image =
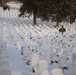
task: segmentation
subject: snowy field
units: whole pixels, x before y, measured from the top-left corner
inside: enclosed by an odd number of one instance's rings
[[[36,26],[32,26],[32,16],[29,20],[29,18],[20,18],[18,17],[19,11],[14,9],[11,9],[9,12],[8,10],[4,11],[2,10],[4,9],[0,8],[0,42],[0,67],[0,75],[76,75],[76,71],[75,73],[76,67],[76,27],[75,23],[71,26],[67,23],[62,23],[65,27],[66,28],[66,32],[62,35],[56,28],[52,27],[52,25],[49,28],[45,23],[42,25]],[[37,21],[42,24],[40,20]],[[51,23],[50,24],[54,24],[52,23]]]

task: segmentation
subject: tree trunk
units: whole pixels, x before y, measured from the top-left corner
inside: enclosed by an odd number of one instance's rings
[[[33,27],[36,23],[36,11],[34,11],[33,14]]]
[[[57,22],[56,23],[56,27],[59,27],[59,24],[60,19],[59,15],[60,17],[59,12],[60,9],[58,8],[60,8],[59,3],[59,1],[57,1],[57,5],[58,3],[57,8],[56,20]]]

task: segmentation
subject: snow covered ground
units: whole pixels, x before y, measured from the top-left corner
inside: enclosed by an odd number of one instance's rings
[[[33,73],[31,70],[31,66],[26,64],[30,59],[31,61],[31,55],[35,53],[37,53],[39,56],[39,61],[43,60],[44,59],[48,61],[48,69],[47,69],[50,74],[50,70],[51,71],[56,68],[61,68],[66,67],[68,68],[63,70],[64,75],[73,75],[72,72],[72,67],[73,63],[72,60],[73,48],[76,47],[76,28],[75,23],[71,26],[67,23],[62,23],[65,27],[66,28],[66,32],[62,35],[63,34],[59,33],[58,29],[57,29],[53,27],[52,26],[52,25],[49,27],[45,25],[47,24],[36,26],[34,26],[34,27],[29,24],[32,24],[32,16],[29,20],[29,18],[20,18],[18,17],[19,11],[14,9],[11,9],[9,12],[8,10],[4,11],[2,10],[4,9],[0,8],[0,15],[1,13],[0,18],[0,45],[1,49],[0,52],[3,49],[5,49],[5,51],[0,53],[4,53],[6,50],[6,53],[8,57],[9,65],[7,65],[7,67],[0,68],[1,71],[4,68],[9,69],[9,74],[10,75],[38,75],[38,73],[37,72]],[[21,51],[22,47],[25,47],[25,51],[24,55],[21,55]],[[8,75],[8,74],[0,73],[0,75]],[[58,64],[62,61],[63,64]],[[51,61],[54,61],[54,63],[51,63]],[[39,19],[38,22],[40,22],[41,23]],[[51,24],[53,23],[49,23]],[[66,57],[66,61],[65,59]],[[67,56],[64,56],[65,55]]]

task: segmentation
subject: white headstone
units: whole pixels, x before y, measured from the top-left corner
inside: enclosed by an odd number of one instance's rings
[[[76,53],[73,53],[72,58],[73,62],[76,61]]]
[[[50,59],[52,60],[55,56],[56,58],[57,53],[56,52],[52,52],[50,55]]]
[[[73,53],[76,53],[76,47],[73,48]]]
[[[50,50],[44,50],[44,59],[48,61],[50,61]]]
[[[64,75],[61,69],[53,69],[50,73],[50,75]]]
[[[27,57],[28,51],[29,53],[29,49],[26,47],[27,48],[23,48],[22,52],[23,50],[23,56],[24,58]]]
[[[75,61],[72,66],[72,72],[73,74],[71,75],[76,75],[76,61]]]
[[[46,71],[41,74],[43,75],[49,75],[49,73],[50,72]]]
[[[27,51],[26,55],[27,61],[31,60],[31,56],[32,52],[31,51],[27,49]]]
[[[39,75],[43,74],[41,73],[48,70],[48,65],[46,60],[41,60],[38,65],[38,75]]]
[[[23,50],[24,52],[25,47],[21,47],[21,55],[23,55]]]
[[[34,53],[31,57],[31,69],[35,67],[39,62],[39,57],[37,53]]]
[[[69,52],[70,51],[66,50],[62,52],[64,53],[63,54],[66,56],[68,56]]]
[[[66,54],[62,54],[59,59],[59,67],[61,67],[62,68],[65,64],[67,60],[67,58]]]
[[[16,42],[17,48],[21,49],[20,42],[18,41]]]

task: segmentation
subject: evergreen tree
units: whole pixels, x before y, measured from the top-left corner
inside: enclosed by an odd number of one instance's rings
[[[74,0],[31,0],[33,1],[29,0],[20,0],[23,4],[20,9],[20,13],[21,12],[19,16],[21,16],[25,14],[25,13],[32,14],[33,14],[33,23],[36,24],[36,18],[41,18],[43,20],[47,20],[48,21],[50,17],[53,21],[54,21],[58,22],[56,24],[56,26],[59,26],[59,23],[65,20],[71,22],[69,23],[73,23],[75,19],[76,10],[75,12],[76,8],[74,8],[75,4],[74,5]]]
[[[21,16],[25,15],[25,13],[29,13],[31,16],[33,12],[33,14],[34,18],[33,16],[34,24],[36,24],[36,18],[37,6],[35,0],[30,1],[32,0],[25,0],[21,2],[23,2],[23,5],[21,6],[20,11],[21,13],[18,15]]]
[[[50,0],[50,14],[52,14],[52,19],[57,22],[56,25],[57,26],[59,26],[59,23],[65,20],[68,20],[68,22],[70,18],[69,18],[71,14],[71,9],[72,11],[71,7],[72,8],[71,4],[71,0]],[[54,18],[53,19],[53,17],[54,17]]]
[[[36,18],[38,17],[44,20],[48,20],[49,17],[48,14],[47,6],[48,2],[47,0],[31,0],[33,1],[29,0],[26,0],[22,1],[23,4],[20,9],[21,14],[20,12],[19,16],[25,15],[25,13],[27,13],[31,15],[33,14],[33,24],[36,24]]]
[[[33,15],[33,24],[36,24],[36,18],[41,18],[43,20],[47,20],[48,21],[50,17],[53,21],[54,21],[58,22],[56,24],[56,26],[59,26],[59,23],[65,20],[70,21],[68,22],[73,23],[75,21],[76,13],[76,0],[31,0],[33,1],[29,0],[1,0],[1,3],[5,3],[4,4],[10,1],[19,1],[23,4],[22,5],[20,9],[20,12],[22,12],[18,15],[21,16],[22,16],[28,13],[30,15],[34,14]],[[3,8],[5,10],[10,6],[8,6],[4,5]]]
[[[76,14],[76,0],[72,0],[71,3],[71,8],[72,6],[71,11],[71,13],[70,16],[71,14],[70,19],[70,23],[71,23],[75,22]]]

